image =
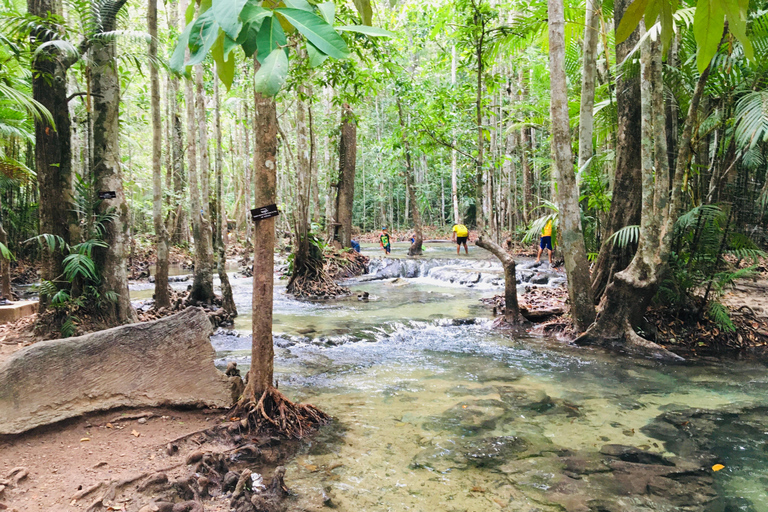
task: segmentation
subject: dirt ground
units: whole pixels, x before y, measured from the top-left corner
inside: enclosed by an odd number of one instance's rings
[[[163,470],[170,478],[182,476],[187,470],[184,463],[186,455],[182,449],[172,455],[168,454],[167,446],[171,441],[214,425],[223,412],[204,410],[184,410],[158,408],[102,412],[44,427],[17,436],[0,436],[0,479],[6,477],[15,468],[24,467],[29,475],[0,493],[0,509],[19,512],[64,512],[86,510],[98,497],[96,492],[78,499],[79,495],[102,482],[127,479]],[[230,510],[223,501],[221,508],[208,510]],[[122,510],[121,504],[115,503],[112,510]]]

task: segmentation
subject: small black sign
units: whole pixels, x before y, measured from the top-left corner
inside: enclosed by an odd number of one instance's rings
[[[269,205],[250,210],[254,221],[267,219],[268,218],[274,217],[279,215],[279,211],[276,204]]]
[[[117,195],[115,191],[101,191],[103,192],[99,192],[99,198],[102,199],[114,199],[118,196]]]

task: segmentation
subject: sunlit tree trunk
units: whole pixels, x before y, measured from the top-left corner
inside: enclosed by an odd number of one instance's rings
[[[640,77],[635,73],[619,73],[616,82],[617,132],[614,182],[612,188],[612,199],[608,217],[606,240],[613,233],[626,226],[640,224],[641,191],[638,185],[641,181],[640,141]],[[634,246],[621,247],[611,243],[603,243],[593,270],[592,287],[594,298],[597,302],[615,273],[625,268],[631,262]],[[616,46],[616,62],[622,62],[640,40],[640,32],[637,28],[626,40]],[[621,19],[633,0],[616,0],[614,4],[614,25],[618,26]]]
[[[552,129],[552,151],[554,159],[554,173],[558,188],[559,226],[561,231],[572,317],[579,332],[585,331],[594,320],[595,314],[590,285],[589,269],[581,226],[581,219],[578,201],[579,191],[575,181],[571,149],[565,67],[564,20],[563,0],[548,0],[549,25],[551,109]]]
[[[158,17],[157,12],[157,0],[148,0],[148,26],[150,39],[149,48],[150,70],[150,83],[151,93],[150,98],[152,133],[153,202],[153,219],[155,231],[156,259],[155,286],[155,309],[170,307],[170,297],[168,281],[168,238],[163,217],[163,199],[161,162],[162,154],[162,131],[160,111],[160,83],[158,70],[155,62],[157,58]]]
[[[357,144],[357,126],[355,116],[348,104],[344,104],[342,110],[339,149],[339,166],[338,209],[337,220],[340,224],[339,229],[341,246],[346,248],[351,247],[352,229],[352,218],[355,183]]]
[[[413,220],[414,240],[410,247],[408,252],[409,256],[416,256],[422,254],[423,235],[421,217],[419,207],[414,188],[414,180],[412,162],[409,141],[406,134],[407,128],[405,123],[401,101],[399,98],[396,99],[405,155],[405,172],[407,193],[407,197],[410,202],[410,212]]]
[[[583,65],[579,125],[579,143],[578,166],[580,171],[593,154],[593,150],[594,101],[596,78],[596,68],[597,46],[599,35],[599,20],[597,10],[595,9],[597,0],[586,0],[585,27],[583,46]]]
[[[111,300],[100,312],[107,322],[116,325],[137,321],[137,315],[130,302],[127,278],[127,262],[129,211],[124,193],[119,146],[120,137],[119,129],[120,80],[115,62],[116,56],[115,40],[108,38],[99,38],[94,41],[91,48],[91,78],[94,116],[93,129],[93,152],[94,160],[93,173],[96,192],[114,191],[117,198],[101,200],[98,208],[100,213],[115,212],[112,220],[105,224],[104,240],[109,247],[94,249],[94,261],[102,276],[99,288],[104,298],[110,292],[115,294],[115,301]],[[117,0],[102,20],[102,27],[105,32],[114,31],[117,14],[126,0]]]
[[[227,216],[223,201],[223,158],[220,101],[218,80],[214,78],[214,118],[216,145],[215,164],[216,210],[218,222],[216,224],[216,244],[218,251],[217,271],[219,276],[222,296],[222,307],[229,315],[237,316],[237,309],[234,301],[232,289],[226,271],[226,246],[225,242],[227,226]]]

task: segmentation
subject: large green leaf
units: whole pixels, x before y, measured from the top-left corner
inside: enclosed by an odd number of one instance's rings
[[[644,16],[645,26],[648,31],[656,22],[660,13],[662,8],[662,3],[666,0],[650,0],[645,9]]]
[[[283,3],[289,8],[293,8],[303,10],[309,12],[314,12],[312,6],[305,0],[283,0]]]
[[[626,40],[636,28],[643,16],[650,0],[635,0],[626,10],[615,32],[615,37],[616,45]]]
[[[364,25],[345,25],[335,27],[337,30],[349,32],[354,32],[363,34],[374,37],[395,37],[395,34],[391,32],[381,28]]]
[[[218,37],[219,33],[219,24],[215,21],[212,9],[208,10],[199,16],[194,23],[192,31],[189,37],[190,58],[186,65],[190,66],[201,63],[205,58]]]
[[[189,42],[189,39],[194,23],[189,23],[182,33],[180,35],[176,46],[169,62],[170,68],[178,73],[182,73],[184,68],[185,53]]]
[[[313,68],[317,67],[323,64],[327,60],[328,56],[323,53],[319,50],[311,43],[308,40],[306,43],[306,47],[310,65]]]
[[[234,78],[235,70],[235,57],[229,53],[225,54],[225,42],[228,37],[225,32],[221,31],[217,39],[211,50],[211,54],[216,64],[216,73],[229,92]]]
[[[243,25],[240,19],[240,14],[244,7],[247,0],[213,0],[212,9],[216,21],[224,32],[232,39],[236,39]]]
[[[261,7],[253,0],[249,0],[241,12],[240,17],[244,25],[236,41],[241,45],[247,57],[251,57],[257,50],[258,38],[258,34],[265,18],[272,17],[272,11]]]
[[[372,25],[373,10],[372,9],[370,0],[354,0],[354,4],[360,15],[362,20],[363,24],[368,25]]]
[[[256,42],[258,50],[257,58],[259,62],[263,64],[266,59],[275,49],[286,46],[286,37],[283,29],[276,16],[265,18],[256,36]]]
[[[321,3],[317,5],[325,21],[333,26],[335,20],[336,4],[332,1],[326,1],[328,2]]]
[[[286,19],[313,44],[322,52],[331,57],[338,59],[344,59],[348,57],[349,51],[345,41],[339,35],[332,26],[314,14],[302,10],[286,8],[274,9],[278,13]]]
[[[697,55],[697,66],[700,73],[704,71],[709,64],[716,53],[723,35],[725,16],[721,0],[699,0],[697,6],[694,18],[694,24],[693,29],[698,48]]]
[[[261,23],[264,18],[272,16],[272,11],[263,8],[252,1],[248,1],[245,5],[240,13],[240,19],[245,24]]]
[[[728,28],[741,43],[744,49],[745,56],[749,59],[754,59],[754,51],[750,40],[747,35],[747,21],[746,10],[743,11],[737,0],[722,0],[722,4],[728,23]]]
[[[254,85],[256,91],[268,96],[274,96],[281,90],[286,80],[288,72],[288,57],[282,49],[276,48],[267,56],[254,77]]]

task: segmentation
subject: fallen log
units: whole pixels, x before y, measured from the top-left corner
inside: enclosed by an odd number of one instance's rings
[[[179,313],[151,322],[127,325],[72,338],[43,341],[17,351],[11,358],[0,364],[0,434],[17,434],[39,426],[78,416],[87,412],[123,407],[182,406],[229,407],[242,392],[242,381],[237,377],[228,377],[213,366],[214,351],[210,343],[211,324],[202,308],[189,308]]]
[[[523,306],[520,306],[520,314],[526,319],[532,322],[536,323],[544,321],[554,317],[562,315],[566,311],[564,307],[554,307],[543,309],[532,309],[530,310]]]

